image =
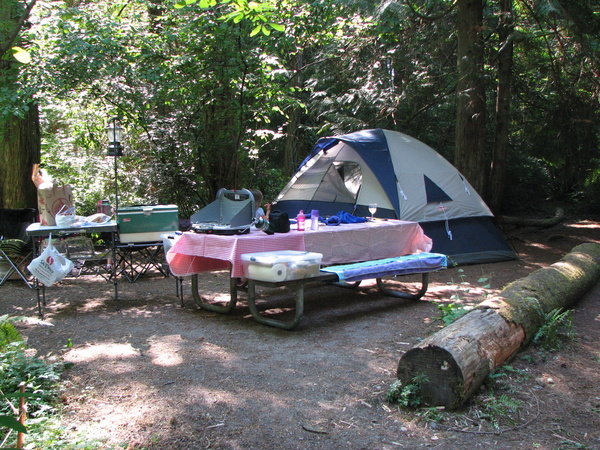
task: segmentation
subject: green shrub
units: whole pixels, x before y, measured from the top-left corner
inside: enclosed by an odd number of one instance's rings
[[[40,359],[26,355],[27,346],[16,329],[11,322],[22,319],[5,315],[0,317],[0,447],[5,445],[5,439],[10,438],[13,430],[19,431],[21,427],[15,418],[20,396],[20,387],[22,382],[25,386],[28,412],[27,431],[30,437],[43,431],[40,427],[44,420],[55,413],[54,405],[58,394],[58,383],[64,365],[57,363],[51,364]]]
[[[563,311],[560,309],[555,309],[546,315],[545,322],[539,329],[533,340],[534,345],[548,351],[558,351],[562,346],[564,340],[569,340],[574,337],[574,333],[572,321],[573,317],[572,310]]]
[[[429,381],[426,375],[422,374],[413,378],[411,383],[403,386],[400,380],[398,380],[392,384],[387,394],[387,400],[391,403],[397,403],[406,408],[416,408],[420,406],[424,403],[424,399],[422,397],[422,390],[421,388],[422,384]]]

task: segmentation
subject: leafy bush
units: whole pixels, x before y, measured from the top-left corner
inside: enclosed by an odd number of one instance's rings
[[[441,314],[438,318],[443,321],[445,326],[449,325],[467,313],[472,309],[472,306],[467,306],[454,303],[444,304],[436,304],[437,307]]]
[[[38,358],[31,357],[26,354],[26,345],[18,332],[11,322],[21,319],[5,315],[0,317],[0,397],[4,401],[0,401],[0,446],[3,446],[12,431],[18,429],[14,412],[20,396],[19,391],[22,382],[26,387],[29,420],[27,424],[29,437],[44,432],[42,424],[55,412],[54,404],[58,393],[58,382],[63,368],[63,364],[50,364]]]
[[[574,337],[574,332],[572,322],[573,317],[572,310],[566,310],[556,309],[546,314],[545,322],[538,330],[533,340],[534,345],[549,351],[558,351],[562,346],[564,339],[569,340]]]
[[[7,320],[9,316],[5,315],[6,316],[0,316],[0,351],[3,351],[7,346],[9,344],[13,342],[18,342],[22,340],[21,336],[15,327]]]
[[[387,394],[387,400],[391,403],[397,403],[406,408],[416,408],[420,406],[425,402],[421,395],[422,394],[421,389],[422,384],[429,381],[426,375],[422,374],[413,378],[412,383],[403,386],[400,379],[393,383]]]

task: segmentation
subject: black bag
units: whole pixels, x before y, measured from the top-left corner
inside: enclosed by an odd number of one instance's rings
[[[286,233],[290,231],[290,224],[289,217],[288,213],[279,211],[270,212],[268,221],[272,224],[273,228],[276,233]]]

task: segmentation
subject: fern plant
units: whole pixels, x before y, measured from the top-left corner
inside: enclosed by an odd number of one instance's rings
[[[558,351],[562,346],[564,339],[570,340],[574,337],[574,333],[572,321],[573,317],[572,310],[554,309],[546,315],[544,324],[540,327],[533,340],[534,345],[549,351]]]
[[[416,408],[422,405],[424,402],[422,395],[422,385],[429,381],[429,380],[425,374],[420,374],[412,379],[411,383],[403,386],[400,380],[394,382],[387,394],[387,400],[391,403],[397,403],[406,408]]]
[[[11,322],[21,319],[14,317],[10,319],[8,315],[4,315],[0,317],[0,352],[3,352],[10,343],[17,342],[22,342],[23,340],[19,332]]]

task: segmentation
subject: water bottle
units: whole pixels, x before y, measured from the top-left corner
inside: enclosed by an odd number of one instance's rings
[[[300,210],[297,217],[297,230],[300,231],[305,231],[305,216],[303,210]]]
[[[264,218],[260,218],[256,223],[256,228],[264,232],[269,235],[271,235],[275,233],[274,225],[265,219]]]
[[[112,216],[112,212],[109,200],[99,200],[97,203],[97,213],[101,213],[110,216]]]
[[[312,210],[311,213],[311,223],[310,227],[311,231],[317,231],[319,226],[319,211],[317,210]]]

